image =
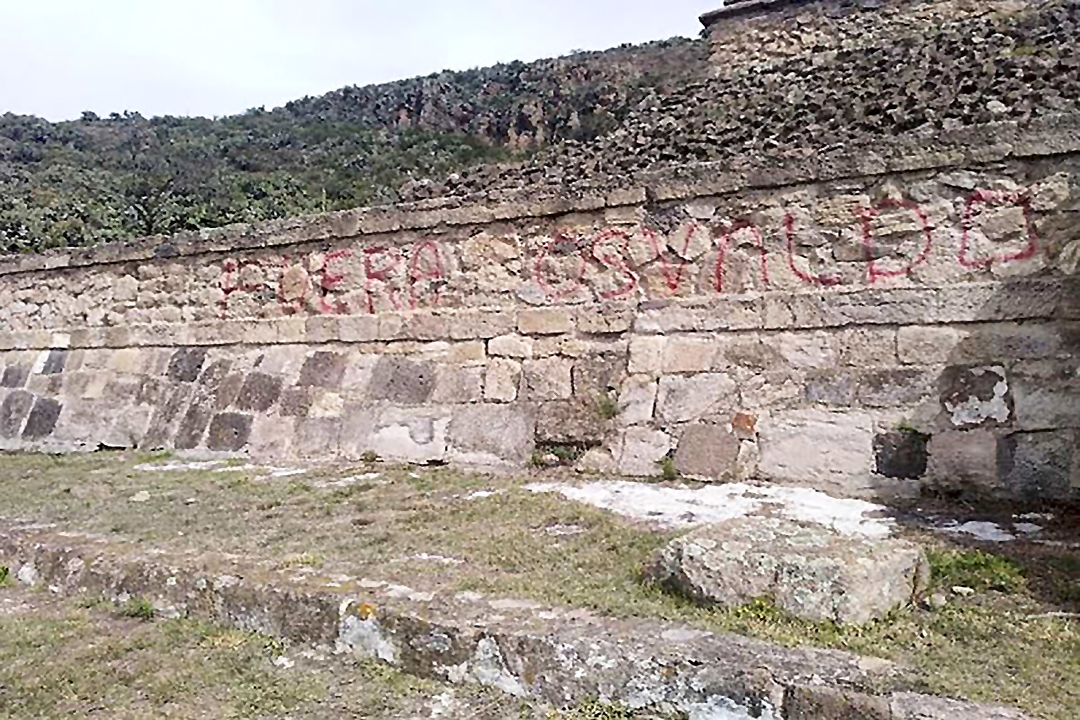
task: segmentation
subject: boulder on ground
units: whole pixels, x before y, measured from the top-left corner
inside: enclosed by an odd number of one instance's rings
[[[778,608],[805,620],[863,624],[911,601],[924,589],[928,580],[928,565],[922,549],[915,543],[901,539],[842,534],[831,528],[774,517],[749,517],[704,526],[672,541],[658,554],[650,570],[653,578],[701,603],[738,606],[763,598],[771,599]]]

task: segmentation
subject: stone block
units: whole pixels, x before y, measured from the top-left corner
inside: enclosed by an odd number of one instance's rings
[[[22,438],[30,440],[40,439],[50,435],[55,428],[62,409],[61,403],[54,399],[38,397],[35,401],[32,409],[27,419],[22,434]]]
[[[891,696],[890,707],[892,720],[1033,720],[1030,716],[1017,710],[1000,706],[985,705],[915,693],[895,693]]]
[[[252,416],[236,413],[222,413],[214,416],[209,429],[206,442],[208,449],[215,451],[224,451],[235,452],[243,449],[248,442],[250,436],[252,421]]]
[[[282,379],[276,376],[258,372],[253,372],[247,376],[236,397],[234,403],[238,410],[250,412],[265,413],[273,406],[281,395],[282,385]]]
[[[534,445],[533,422],[526,409],[519,406],[477,404],[455,410],[449,427],[450,455],[453,459],[463,462],[487,464],[507,463],[521,465],[531,456]]]
[[[845,366],[865,368],[870,367],[890,367],[898,364],[897,345],[897,330],[891,328],[869,327],[856,327],[836,331],[834,342],[840,364]]]
[[[406,316],[402,335],[407,338],[419,340],[438,340],[449,336],[449,323],[446,316],[435,312],[422,311],[412,313]]]
[[[333,315],[318,315],[306,318],[305,337],[307,342],[318,344],[337,342],[341,336],[340,326],[341,318]]]
[[[835,335],[825,332],[806,332],[802,333],[782,333],[765,336],[762,341],[765,346],[772,349],[777,356],[794,368],[801,369],[823,369],[836,367],[838,363],[838,354],[835,346]]]
[[[771,480],[790,482],[845,494],[848,490],[860,488],[871,474],[874,462],[873,441],[873,420],[868,414],[855,412],[836,413],[813,409],[803,409],[776,413],[762,418],[758,425],[760,456],[759,471],[762,476]]]
[[[907,540],[842,534],[828,527],[769,517],[747,517],[705,526],[672,541],[658,555],[652,569],[655,578],[699,602],[735,607],[769,597],[777,607],[797,617],[816,622],[861,624],[883,617],[892,610],[912,602],[928,580],[928,565],[920,546]]]
[[[432,395],[435,381],[435,372],[433,364],[429,362],[416,362],[403,357],[389,356],[381,356],[373,371],[368,391],[368,399],[375,401],[388,401],[395,404],[406,405],[418,405],[426,403]]]
[[[477,402],[483,398],[484,382],[484,367],[464,367],[446,364],[436,367],[434,390],[431,398],[433,402],[443,404],[459,404]]]
[[[618,399],[618,407],[619,413],[616,419],[619,425],[634,425],[647,424],[652,421],[658,392],[658,380],[648,375],[632,375],[623,382]]]
[[[855,403],[858,378],[851,369],[836,369],[815,371],[807,373],[806,377],[803,397],[807,403],[825,405],[835,407],[852,407]]]
[[[684,336],[670,336],[664,345],[663,350],[661,369],[663,373],[692,373],[707,372],[713,369],[715,359],[717,355],[717,344],[712,338],[706,337]]]
[[[175,448],[181,450],[189,450],[198,447],[201,443],[213,416],[212,409],[201,405],[197,403],[193,403],[181,419],[180,424],[173,442]]]
[[[35,398],[31,393],[21,390],[15,390],[7,395],[0,404],[0,437],[9,438],[14,438],[18,437],[23,428],[23,424],[34,405]]]
[[[46,375],[58,374],[63,372],[68,355],[68,351],[62,350],[51,350],[48,354],[45,362],[42,368],[42,373]]]
[[[308,356],[302,367],[296,385],[301,386],[334,389],[340,388],[347,366],[348,355],[342,353],[326,351],[316,351]]]
[[[502,402],[512,402],[517,399],[522,373],[521,364],[513,360],[502,358],[493,358],[488,364],[485,377],[484,392],[484,399]]]
[[[570,400],[538,403],[536,413],[536,437],[539,442],[558,443],[593,444],[603,441],[612,422],[602,415],[596,403],[586,399],[577,398]]]
[[[368,449],[387,459],[422,463],[445,460],[448,442],[448,431],[451,420],[449,413],[436,408],[414,409],[390,408],[380,414],[367,443]]]
[[[509,310],[457,310],[449,318],[449,336],[453,339],[470,339],[474,338],[487,339],[516,332],[517,320],[516,312]]]
[[[991,431],[983,429],[965,431],[947,431],[933,434],[928,445],[928,465],[926,477],[934,485],[946,488],[969,489],[973,488],[983,492],[992,491],[998,480],[997,455],[997,438]]]
[[[899,430],[880,434],[874,437],[875,472],[885,477],[900,479],[918,479],[926,473],[928,460],[928,451],[927,447],[930,436],[911,430]]]
[[[617,471],[627,476],[657,476],[660,472],[660,463],[666,457],[673,447],[673,440],[666,432],[646,427],[630,427],[623,432],[619,445],[617,464]]]
[[[303,458],[314,458],[323,459],[334,458],[339,454],[341,446],[341,420],[333,417],[314,417],[295,420],[295,434],[293,444],[293,451],[296,456]]]
[[[1047,430],[1068,427],[1080,427],[1080,359],[1074,358],[1063,362],[1040,361],[1017,364],[1012,367],[1012,397],[1014,404],[1016,427],[1025,430]]]
[[[482,365],[486,362],[487,356],[485,343],[480,341],[454,343],[450,345],[447,354],[447,362],[463,365]]]
[[[783,717],[787,720],[894,720],[890,708],[890,703],[887,697],[870,695],[850,690],[842,690],[824,686],[807,685],[789,687],[785,692]]]
[[[1011,498],[1033,501],[1062,500],[1074,496],[1073,477],[1079,439],[1075,430],[1070,430],[1013,434],[998,439],[997,448],[998,478],[1001,493]]]
[[[899,329],[897,336],[897,349],[899,360],[905,364],[949,364],[954,352],[964,338],[964,334],[957,328],[932,326],[907,326]]]
[[[308,417],[315,418],[337,418],[341,416],[344,406],[344,399],[341,394],[323,389],[317,389],[314,394],[314,398],[308,413]]]
[[[295,434],[295,418],[260,415],[253,418],[251,433],[249,439],[249,446],[252,459],[258,462],[277,461],[290,457],[292,453]]]
[[[635,374],[659,375],[662,371],[665,346],[668,338],[661,336],[635,336],[631,338],[629,348],[629,361],[628,368],[630,373]]]
[[[493,338],[488,341],[488,354],[497,357],[530,358],[533,356],[534,339],[513,334]]]
[[[374,315],[351,315],[338,318],[338,330],[340,342],[349,343],[358,343],[373,342],[377,340],[379,335],[379,324],[378,317]]]
[[[543,335],[567,333],[574,330],[574,320],[569,310],[562,308],[531,308],[518,311],[518,331],[524,335]]]
[[[571,397],[573,390],[571,370],[573,361],[559,357],[552,357],[525,361],[523,368],[525,395],[526,399],[533,400],[556,400],[567,399]]]
[[[704,373],[691,376],[665,376],[660,378],[656,410],[657,418],[669,423],[688,422],[718,415],[728,415],[740,405],[739,390],[735,381],[730,375],[719,373]]]
[[[733,480],[737,472],[737,464],[741,442],[731,428],[723,425],[709,424],[693,424],[683,428],[674,458],[676,467],[680,473],[689,476],[714,480]]]
[[[890,408],[913,405],[927,399],[934,399],[937,394],[936,385],[939,375],[935,372],[918,369],[898,368],[871,370],[858,374],[856,397],[859,403],[865,407]]]
[[[621,303],[607,303],[599,305],[579,308],[577,312],[577,328],[579,332],[590,334],[611,334],[627,332],[631,327],[634,317],[634,307]]]
[[[994,427],[1007,424],[1013,415],[1013,398],[1005,369],[1000,366],[953,366],[944,369],[937,381],[944,421],[951,427],[964,429],[978,427]]]
[[[178,382],[194,382],[198,377],[206,358],[207,352],[206,348],[198,347],[187,347],[176,350],[171,358],[167,371],[167,376],[171,379]]]

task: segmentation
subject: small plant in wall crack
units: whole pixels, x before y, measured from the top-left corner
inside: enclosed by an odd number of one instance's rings
[[[4,565],[0,565],[0,588],[10,586],[10,570],[8,566]]]
[[[661,479],[669,482],[674,481],[679,479],[680,475],[673,456],[670,454],[658,462]]]
[[[595,399],[595,406],[597,414],[604,420],[611,420],[617,417],[620,412],[617,399],[609,392],[604,392],[597,395]]]

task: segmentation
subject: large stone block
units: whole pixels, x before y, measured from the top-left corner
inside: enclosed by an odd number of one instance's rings
[[[716,480],[727,480],[734,479],[737,473],[739,453],[741,442],[733,430],[729,426],[714,424],[694,424],[684,428],[674,458],[676,467],[683,475]]]
[[[459,404],[476,402],[483,398],[484,382],[484,367],[463,367],[452,365],[439,365],[436,370],[436,379],[431,401],[440,404]]]
[[[208,449],[215,451],[224,451],[235,452],[244,448],[247,444],[250,436],[252,421],[252,416],[236,413],[222,413],[215,416],[211,422],[206,441]]]
[[[646,424],[652,421],[658,392],[658,381],[649,375],[632,375],[623,382],[618,399],[618,411],[617,422],[621,425],[633,425]]]
[[[249,374],[241,387],[235,400],[235,405],[239,410],[260,413],[265,413],[276,403],[281,394],[282,386],[282,378],[257,371]]]
[[[630,427],[625,430],[619,442],[617,464],[617,471],[627,476],[654,476],[660,473],[660,464],[673,447],[673,440],[667,433],[647,427]]]
[[[629,347],[629,362],[628,369],[630,373],[635,374],[657,375],[661,373],[663,364],[664,350],[667,338],[660,336],[632,336]]]
[[[530,457],[534,446],[533,422],[526,408],[519,406],[479,404],[456,409],[449,426],[450,458],[463,462],[487,464],[508,463],[521,465]]]
[[[719,373],[703,373],[691,376],[665,376],[660,379],[656,411],[657,417],[666,422],[689,422],[720,414],[728,415],[740,405],[738,386],[733,378],[728,375]]]
[[[346,371],[348,356],[342,353],[326,351],[316,351],[308,356],[302,367],[296,385],[319,387],[334,389],[339,388]]]
[[[198,378],[207,354],[206,348],[198,347],[185,347],[175,351],[170,361],[167,374],[170,379],[180,382],[193,382]]]
[[[562,308],[533,308],[518,311],[518,331],[524,335],[537,335],[560,334],[570,332],[574,329],[574,320],[569,310]]]
[[[710,337],[682,336],[674,336],[668,338],[663,350],[661,370],[665,373],[690,373],[707,372],[713,369],[718,350],[717,342]]]
[[[448,444],[448,430],[451,420],[449,413],[437,408],[412,409],[390,408],[381,413],[367,442],[367,448],[384,458],[401,461],[421,463],[444,460]]]
[[[536,437],[541,442],[564,443],[582,443],[589,444],[602,442],[612,422],[603,416],[595,402],[579,398],[569,400],[545,402],[537,404]]]
[[[873,420],[868,414],[856,412],[834,413],[821,410],[794,410],[763,417],[758,424],[760,454],[759,473],[767,479],[790,482],[845,493],[859,488],[866,483],[874,467]]]
[[[502,358],[493,358],[489,363],[486,371],[484,389],[484,399],[502,402],[512,402],[517,399],[522,373],[521,364],[515,361]]]
[[[22,433],[23,439],[34,440],[44,438],[52,434],[55,428],[62,409],[61,403],[55,399],[38,397],[28,417]]]
[[[781,518],[749,517],[708,525],[672,541],[656,558],[652,570],[657,579],[699,602],[734,607],[762,598],[770,598],[780,609],[805,620],[858,624],[868,622],[912,601],[928,579],[928,566],[922,550],[916,544],[900,539],[845,535],[824,526],[802,524]]]
[[[952,427],[963,429],[1000,426],[1009,422],[1013,412],[1013,399],[1005,368],[1001,366],[955,366],[944,369],[938,381],[942,412],[946,422]]]
[[[928,453],[927,446],[930,436],[911,430],[898,430],[876,435],[874,439],[875,471],[885,477],[897,479],[918,479],[926,473],[928,461]]]
[[[573,390],[572,381],[572,361],[559,357],[552,357],[534,360],[529,360],[524,363],[524,380],[526,391],[526,398],[530,400],[557,400],[570,398]]]
[[[998,439],[997,448],[998,475],[1001,493],[1009,497],[1032,501],[1068,499],[1078,492],[1073,486],[1078,443],[1077,431],[1072,430],[1028,433],[1018,433]]]
[[[24,423],[34,404],[35,397],[30,393],[19,389],[9,393],[0,404],[0,437],[9,438],[15,438],[19,436]]]
[[[992,491],[997,484],[997,438],[991,431],[983,429],[965,431],[948,431],[934,434],[928,445],[928,460],[927,479],[935,486],[954,489],[975,489],[983,492]]]
[[[374,401],[388,401],[395,404],[406,405],[419,405],[428,401],[432,394],[435,380],[434,366],[428,362],[416,362],[402,357],[382,356],[374,368],[368,390],[368,398]]]

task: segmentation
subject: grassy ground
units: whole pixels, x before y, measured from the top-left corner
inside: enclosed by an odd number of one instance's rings
[[[270,478],[258,470],[149,472],[134,469],[147,458],[119,455],[54,458],[19,455],[0,459],[0,514],[104,534],[177,552],[219,550],[261,560],[288,572],[373,577],[423,589],[439,586],[587,607],[613,615],[654,616],[786,643],[837,648],[893,659],[912,666],[911,684],[927,692],[1016,705],[1046,720],[1071,720],[1080,704],[1080,625],[1075,618],[1047,614],[1080,612],[1080,562],[1074,549],[1027,544],[990,547],[984,553],[924,534],[935,571],[935,587],[948,601],[942,606],[912,608],[861,628],[805,623],[781,615],[765,602],[733,610],[702,609],[640,581],[640,567],[671,535],[626,522],[602,511],[522,489],[528,478],[484,476],[443,468],[415,469],[370,465],[313,469],[304,475]],[[976,590],[969,598],[952,592],[954,585]]]
[[[292,718],[296,720],[427,717],[450,696],[446,718],[524,718],[545,716],[528,708],[508,707],[505,698],[476,689],[449,688],[405,675],[375,663],[289,656],[289,668],[273,663],[290,650],[271,638],[187,620],[153,620],[129,609],[50,598],[44,592],[7,588],[0,589],[0,717],[22,720],[42,720],[101,717],[112,720]]]

